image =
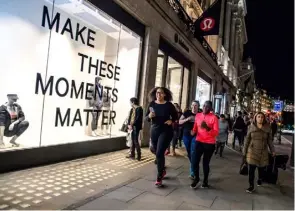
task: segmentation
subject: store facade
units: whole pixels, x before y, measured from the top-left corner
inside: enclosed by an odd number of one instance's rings
[[[156,74],[155,85],[156,86],[166,87],[172,91],[173,97],[173,103],[177,103],[183,110],[188,108],[188,92],[190,84],[190,80],[191,62],[177,50],[167,41],[160,37],[159,48],[158,53]]]
[[[200,103],[201,108],[202,108],[205,102],[209,100],[211,100],[212,86],[212,79],[208,76],[201,70],[198,71],[198,72],[196,88],[196,94],[195,99],[199,101]]]
[[[136,96],[141,61],[143,38],[145,34],[145,26],[139,22],[126,12],[116,13],[117,20],[101,9],[87,1],[69,1],[62,3],[52,0],[29,0],[27,1],[1,1],[0,6],[0,26],[2,30],[0,45],[2,50],[0,58],[2,67],[0,71],[0,143],[1,147],[0,156],[10,156],[28,151],[34,154],[38,160],[38,154],[55,149],[57,154],[64,145],[71,146],[73,151],[60,153],[59,159],[82,156],[88,154],[120,149],[125,145],[124,134],[120,129],[130,110],[129,98]],[[84,142],[88,142],[88,148],[91,144],[96,150],[86,152],[80,149]],[[120,8],[117,4],[110,3],[107,8],[115,7]],[[126,25],[118,21],[125,20]],[[107,143],[105,139],[114,140]],[[41,160],[35,164],[44,162]],[[20,160],[18,165],[22,165]]]
[[[188,108],[191,100],[200,100],[201,104],[206,100],[212,100],[215,75],[221,74],[219,68],[194,37],[190,37],[172,9],[165,1],[147,1],[135,7],[132,0],[115,0],[85,1],[71,0],[67,1],[49,0],[29,0],[25,2],[20,0],[10,1],[0,2],[0,26],[3,31],[0,42],[1,50],[0,105],[0,159],[6,162],[0,162],[0,171],[5,171],[82,157],[89,155],[113,151],[126,148],[126,134],[120,131],[130,109],[129,99],[134,96],[139,98],[144,111],[148,104],[148,92],[156,86],[165,86],[173,92],[174,103],[178,103],[182,109]],[[144,123],[142,146],[147,146],[149,141],[149,125]],[[21,123],[20,127],[14,127],[9,123]]]

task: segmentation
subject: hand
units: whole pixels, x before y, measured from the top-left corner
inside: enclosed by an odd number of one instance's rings
[[[276,155],[276,153],[274,152],[272,152],[272,156],[275,157]]]
[[[150,120],[151,118],[155,117],[155,113],[154,112],[150,112],[149,115]]]
[[[189,118],[188,116],[188,121],[194,121],[195,117],[194,116],[190,116]]]
[[[170,126],[171,124],[172,126],[172,120],[168,120],[163,124],[166,124]]]
[[[132,130],[132,126],[130,125],[128,125],[128,129],[131,130]]]
[[[12,131],[14,127],[15,124],[13,123],[9,125],[9,131]]]
[[[208,127],[205,121],[204,121],[201,123],[201,127],[205,129]]]
[[[196,133],[193,131],[189,132],[191,133],[191,136],[195,136]]]

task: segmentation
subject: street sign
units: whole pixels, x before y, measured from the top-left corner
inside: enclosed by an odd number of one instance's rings
[[[273,110],[275,112],[281,112],[283,109],[283,101],[274,101],[274,105]]]

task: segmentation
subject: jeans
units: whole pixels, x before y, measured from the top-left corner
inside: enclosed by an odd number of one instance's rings
[[[8,129],[4,131],[4,136],[8,137],[17,136],[19,137],[21,135],[26,131],[29,126],[29,122],[27,121],[23,121],[15,125],[14,126],[14,127],[12,131],[8,130]]]
[[[131,134],[132,141],[131,150],[131,157],[134,157],[135,155],[135,148],[137,152],[137,155],[140,159],[141,155],[141,151],[138,138],[139,138],[139,136],[140,130],[138,130],[134,127]]]
[[[203,183],[208,184],[208,178],[210,170],[210,166],[209,166],[211,158],[215,150],[215,144],[210,144],[204,143],[197,141],[195,145],[195,158],[196,156],[195,165],[195,174],[196,180],[200,180],[199,173],[199,165],[202,155],[204,155],[203,158],[203,166],[204,178]]]
[[[251,187],[254,187],[255,173],[256,168],[258,168],[258,180],[262,180],[264,171],[264,168],[262,167],[258,167],[255,165],[250,165],[249,163],[249,183]]]
[[[225,146],[225,142],[216,142],[216,149],[215,154],[217,154],[220,149],[220,157],[222,157],[222,154]]]
[[[173,130],[171,126],[165,126],[167,125],[158,127],[152,126],[151,129],[151,133],[150,131],[151,136],[151,140],[156,156],[157,163],[158,177],[161,177],[163,172],[165,168],[165,152],[168,147],[173,136]]]
[[[194,172],[195,162],[195,145],[196,141],[194,136],[188,135],[184,135],[183,137],[183,141],[186,149],[187,151],[188,157],[190,161],[191,165],[190,170],[190,175],[192,176],[196,175],[194,174],[195,170]]]

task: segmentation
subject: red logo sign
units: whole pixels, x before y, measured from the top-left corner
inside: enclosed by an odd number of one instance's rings
[[[205,18],[201,21],[200,26],[201,30],[204,31],[210,31],[215,25],[215,20],[213,18],[207,17],[209,18]]]

